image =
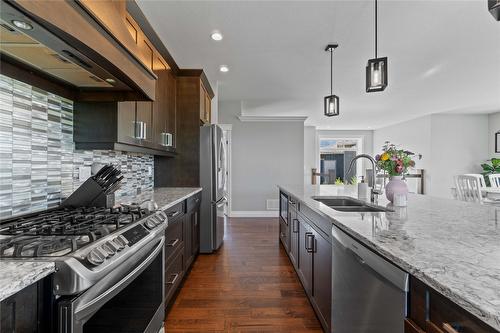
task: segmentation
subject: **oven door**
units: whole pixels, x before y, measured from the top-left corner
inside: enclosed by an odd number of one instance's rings
[[[123,269],[116,269],[96,284],[81,294],[75,297],[66,297],[61,299],[58,304],[58,324],[60,333],[96,333],[103,332],[107,333],[114,332],[141,333],[148,332],[157,333],[163,325],[164,317],[164,237],[154,240],[154,245],[149,251],[127,261],[122,265]]]

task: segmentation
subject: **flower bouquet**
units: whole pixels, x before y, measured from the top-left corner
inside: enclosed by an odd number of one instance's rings
[[[410,151],[398,148],[397,146],[386,140],[382,148],[382,153],[375,156],[375,159],[377,163],[377,167],[382,170],[390,176],[390,180],[386,186],[386,196],[389,201],[393,202],[394,198],[394,194],[408,194],[408,188],[406,182],[402,179],[405,174],[407,174],[409,169],[415,167],[415,158],[422,159],[422,154],[416,154]]]

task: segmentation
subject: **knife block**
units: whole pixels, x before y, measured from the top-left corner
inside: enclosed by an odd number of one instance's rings
[[[106,207],[106,195],[103,188],[96,182],[91,178],[89,178],[79,187],[67,198],[61,203],[61,207],[75,207],[84,206],[89,207],[91,206]]]

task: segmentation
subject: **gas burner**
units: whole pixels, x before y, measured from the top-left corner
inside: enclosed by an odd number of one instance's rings
[[[89,207],[63,208],[14,218],[0,222],[0,258],[51,257],[63,256],[75,251],[80,248],[98,240],[116,231],[149,215],[149,211],[136,206],[119,206],[114,208]]]

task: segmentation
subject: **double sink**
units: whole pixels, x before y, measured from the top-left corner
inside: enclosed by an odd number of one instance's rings
[[[322,203],[331,208],[338,211],[345,212],[392,212],[392,210],[384,207],[373,204],[360,200],[348,197],[338,196],[331,196],[327,197],[311,197],[315,200]]]

